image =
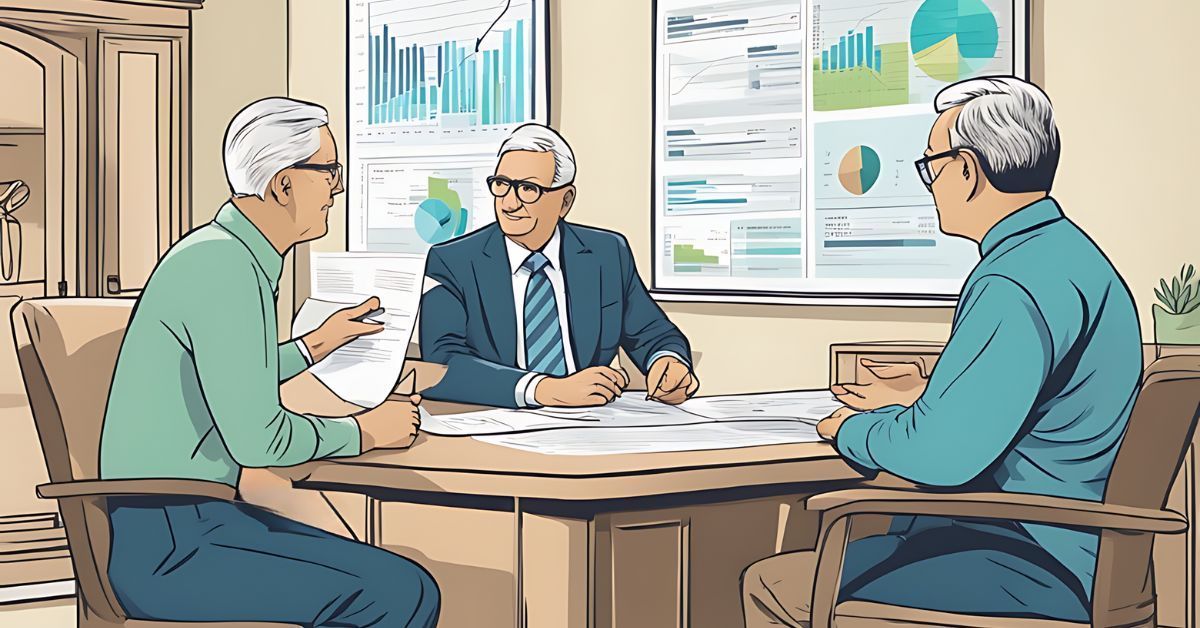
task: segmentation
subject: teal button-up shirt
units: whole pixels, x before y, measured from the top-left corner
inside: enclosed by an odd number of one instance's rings
[[[211,223],[195,230],[172,248],[155,269],[138,301],[122,345],[112,383],[101,439],[100,472],[104,479],[135,478],[175,478],[219,481],[236,487],[242,467],[290,466],[325,457],[360,454],[360,430],[355,420],[309,417],[282,408],[278,385],[309,367],[296,342],[277,344],[276,292],[283,259],[266,238],[232,203],[226,204]]]
[[[993,227],[980,244],[982,259],[966,281],[949,340],[920,399],[911,407],[893,406],[850,417],[841,427],[835,443],[842,455],[867,468],[882,470],[927,486],[959,486],[1100,501],[1139,388],[1142,363],[1140,330],[1131,294],[1107,258],[1077,226],[1064,217],[1056,201],[1047,198],[1014,213]],[[1035,524],[1022,524],[1035,541],[1073,572],[1090,595],[1099,536],[1091,531]]]

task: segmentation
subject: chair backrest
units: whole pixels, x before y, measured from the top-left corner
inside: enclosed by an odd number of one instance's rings
[[[135,301],[127,299],[37,299],[20,302],[13,310],[12,318],[19,362],[51,482],[98,479],[99,443],[109,389],[126,327]],[[125,616],[111,589],[107,575],[110,541],[106,502],[102,496],[61,499],[60,506],[79,589],[80,625],[122,625]]]
[[[18,356],[51,482],[97,479],[100,432],[115,365],[134,302],[129,299],[35,299],[21,302],[14,308],[13,320]]]
[[[1192,442],[1200,414],[1200,355],[1180,355],[1157,359],[1146,369],[1142,386],[1108,481],[1104,502],[1111,504],[1156,509],[1165,508],[1169,492]],[[1093,624],[1099,626],[1126,626],[1153,625],[1155,610],[1155,595],[1152,564],[1153,536],[1108,531],[1102,533],[1093,592]]]

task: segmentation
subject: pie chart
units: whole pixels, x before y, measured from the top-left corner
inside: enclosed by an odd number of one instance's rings
[[[452,210],[442,199],[428,198],[419,204],[414,219],[414,226],[421,239],[430,244],[440,244],[460,235],[465,231],[466,213],[465,209]]]
[[[916,66],[930,78],[949,83],[968,78],[986,67],[996,56],[1000,36],[996,17],[983,0],[926,0],[914,15],[910,30],[910,41]]]
[[[838,170],[838,179],[845,190],[854,195],[862,195],[868,192],[879,179],[881,161],[877,152],[869,146],[861,145],[850,149],[841,160]]]

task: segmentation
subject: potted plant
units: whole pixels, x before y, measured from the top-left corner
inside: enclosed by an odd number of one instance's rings
[[[1166,279],[1160,279],[1160,288],[1154,289],[1159,302],[1153,305],[1156,344],[1189,345],[1200,345],[1200,278],[1195,278],[1195,268],[1190,264],[1181,268],[1179,275],[1168,284]]]

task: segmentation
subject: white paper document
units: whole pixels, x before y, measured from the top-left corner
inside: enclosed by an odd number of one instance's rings
[[[809,442],[820,440],[814,426],[805,422],[790,420],[712,422],[699,424],[651,427],[620,427],[593,429],[562,429],[475,437],[481,441],[531,452],[553,455],[604,455],[692,451]]]
[[[606,406],[579,408],[543,408],[519,410],[497,409],[437,416],[423,412],[421,429],[426,432],[441,435],[475,435],[498,434],[551,429],[599,427],[629,427],[678,425],[710,422],[711,420],[659,402],[646,400],[637,394],[630,394],[618,398]]]
[[[373,296],[379,297],[384,313],[371,319],[384,323],[384,331],[357,339],[334,352],[310,368],[310,372],[343,400],[367,408],[380,405],[394,389],[403,369],[405,355],[414,329],[421,293],[425,260],[425,255],[393,255],[353,253],[316,253],[312,259],[312,297],[303,304],[293,324],[293,336],[297,338],[319,326],[336,310],[356,305]]]
[[[438,435],[472,435],[485,442],[524,450],[557,455],[589,455],[625,453],[644,453],[731,448],[818,440],[814,425],[841,406],[828,390],[820,390],[697,398],[675,407],[644,399],[641,394],[633,393],[622,396],[607,406],[588,408],[544,408],[520,410],[499,409],[440,416],[424,415],[421,430]]]
[[[814,424],[832,413],[843,405],[827,390],[720,396],[691,399],[681,404],[680,408],[692,413],[717,420],[742,420],[785,419],[800,420]]]

